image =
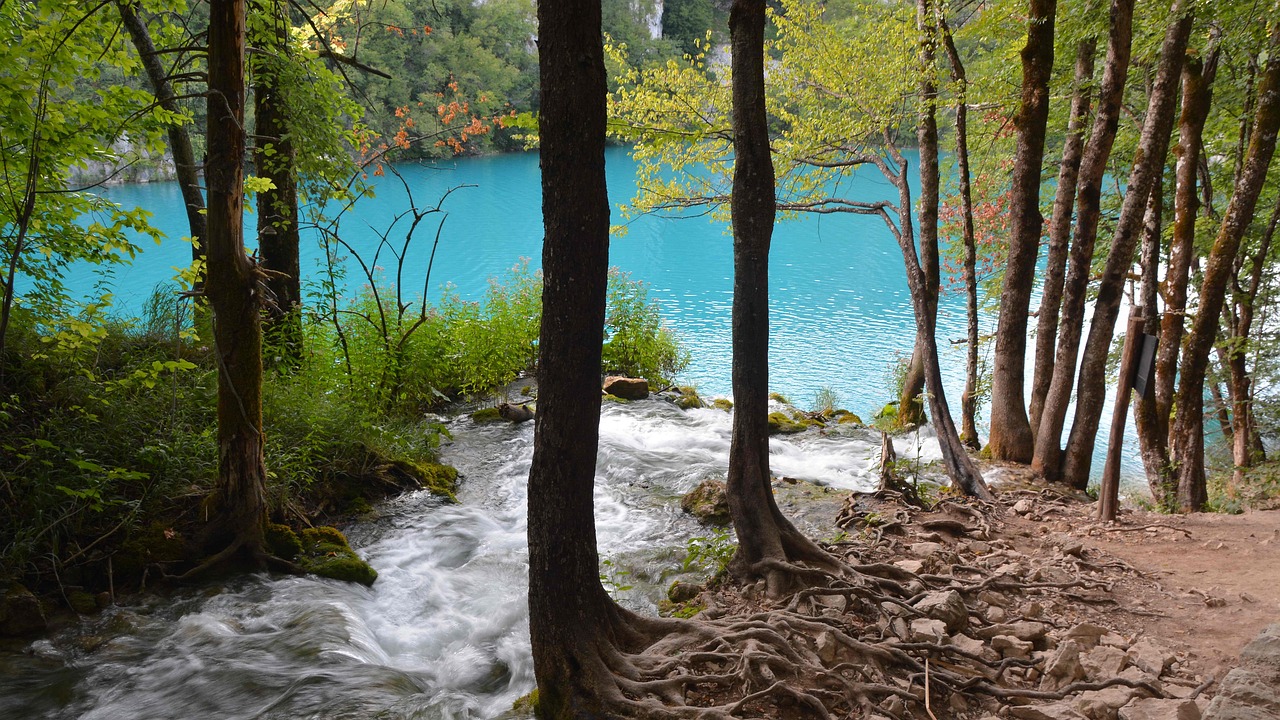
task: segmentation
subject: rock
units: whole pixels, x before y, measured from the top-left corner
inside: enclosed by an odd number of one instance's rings
[[[13,582],[0,596],[0,636],[18,636],[32,634],[46,629],[46,620],[38,598],[22,585]]]
[[[947,636],[947,626],[943,621],[931,618],[918,618],[910,621],[909,642],[926,642],[941,643]]]
[[[1127,653],[1117,648],[1105,646],[1099,646],[1084,653],[1081,657],[1081,663],[1088,677],[1093,680],[1100,681],[1118,676],[1127,661]]]
[[[676,603],[683,603],[694,599],[703,591],[703,587],[699,585],[680,581],[675,581],[669,588],[667,594],[670,601]]]
[[[1127,639],[1120,635],[1115,633],[1108,632],[1101,637],[1099,641],[1100,645],[1126,650],[1129,648],[1130,644]]]
[[[975,635],[980,638],[989,640],[1001,635],[1011,636],[1024,641],[1033,642],[1043,639],[1047,632],[1048,627],[1044,623],[1026,621],[996,624],[975,631]]]
[[[686,410],[702,408],[706,406],[698,394],[696,388],[688,386],[678,387],[679,395],[675,398],[674,403],[681,409]]]
[[[733,411],[733,402],[724,398],[717,398],[712,401],[712,406],[717,409],[727,412]]]
[[[1000,653],[1003,658],[1010,658],[1029,659],[1034,646],[1030,641],[1025,641],[1011,635],[997,635],[991,638],[991,647]]]
[[[1217,695],[1203,712],[1204,720],[1274,720],[1280,717],[1280,624],[1273,624],[1267,628],[1245,648],[1241,655],[1242,665],[1230,671],[1223,680]]]
[[[1062,643],[1045,664],[1044,675],[1041,681],[1040,689],[1047,691],[1055,692],[1073,682],[1084,679],[1086,675],[1080,660],[1081,646],[1073,640],[1069,640]]]
[[[918,574],[923,570],[924,564],[921,560],[908,559],[906,560],[899,560],[892,563],[894,565],[904,570],[913,574]]]
[[[1127,652],[1129,661],[1133,665],[1146,672],[1158,677],[1177,658],[1172,652],[1148,638],[1144,638],[1131,646]]]
[[[323,526],[304,529],[301,535],[304,556],[299,560],[299,565],[309,572],[324,577],[371,586],[376,581],[377,572],[354,552],[341,532],[332,527]]]
[[[473,412],[470,416],[473,421],[478,424],[484,424],[498,422],[503,419],[497,407],[488,407]]]
[[[1074,640],[1084,649],[1089,649],[1098,645],[1101,637],[1109,632],[1107,628],[1091,623],[1086,622],[1075,625],[1064,634],[1064,639]]]
[[[1008,617],[1007,613],[1004,608],[997,605],[993,605],[987,609],[985,615],[987,622],[994,624],[1000,624],[1005,622]]]
[[[823,631],[818,634],[815,639],[815,645],[818,656],[826,666],[830,667],[836,664],[839,647],[839,642],[832,631]]]
[[[951,637],[951,646],[958,650],[977,656],[988,662],[994,662],[1000,659],[997,652],[989,646],[981,641],[964,634],[958,634]]]
[[[1029,498],[1023,498],[1016,502],[1012,508],[1013,512],[1019,515],[1029,515],[1034,509],[1034,504]]]
[[[1059,701],[1043,705],[1030,705],[1010,708],[1009,715],[1020,720],[1087,720],[1086,716],[1080,713],[1067,701]]]
[[[1072,702],[1076,709],[1091,720],[1116,720],[1118,710],[1130,702],[1136,692],[1141,692],[1124,686],[1112,686],[1101,690],[1084,692],[1074,698]]]
[[[1201,720],[1201,711],[1195,702],[1190,700],[1168,699],[1140,698],[1134,700],[1119,710],[1118,715],[1119,720]]]
[[[730,521],[729,508],[727,498],[726,486],[723,481],[712,478],[703,481],[691,491],[681,498],[681,508],[704,523],[714,525],[727,525]]]
[[[912,554],[924,558],[928,558],[941,553],[945,551],[945,547],[942,544],[933,542],[920,542],[909,545],[909,550]]]
[[[968,610],[961,595],[954,590],[929,592],[913,606],[924,616],[943,621],[949,634],[964,630],[968,624]]]
[[[768,425],[770,434],[794,434],[802,432],[807,429],[808,425],[806,423],[798,421],[781,412],[776,411],[768,414]]]
[[[534,411],[526,404],[521,404],[517,405],[504,402],[497,406],[498,414],[504,419],[517,424],[530,420],[534,418]]]
[[[609,376],[604,379],[603,387],[604,393],[628,400],[640,400],[649,397],[649,388],[648,381],[642,378],[632,378],[620,376]]]

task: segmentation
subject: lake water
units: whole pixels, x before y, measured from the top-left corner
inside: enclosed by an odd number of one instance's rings
[[[833,388],[843,405],[867,419],[891,399],[889,367],[913,349],[914,323],[900,249],[879,218],[840,214],[784,220],[776,226],[771,255],[770,288],[771,304],[770,387],[804,408],[812,405],[818,389]],[[727,225],[701,217],[623,217],[618,207],[636,194],[634,163],[624,148],[611,148],[607,155],[608,184],[615,207],[613,224],[626,226],[626,233],[611,240],[610,263],[646,282],[665,319],[692,353],[692,362],[680,380],[710,396],[730,393],[732,270],[732,244]],[[438,298],[447,282],[465,299],[480,299],[490,278],[501,275],[524,258],[536,269],[541,257],[541,195],[537,154],[529,153],[460,159],[433,165],[399,165],[419,208],[433,207],[453,188],[440,207],[447,214],[431,274],[429,299]],[[126,206],[141,206],[154,212],[153,223],[174,239],[159,246],[148,244],[131,267],[119,268],[108,281],[120,312],[136,313],[154,285],[170,277],[189,257],[189,247],[177,239],[187,233],[180,193],[173,182],[111,188],[109,197]],[[395,178],[375,178],[376,198],[360,202],[341,224],[342,237],[368,260],[396,214],[410,205],[404,189]],[[954,291],[941,299],[938,328],[941,362],[949,401],[956,416],[964,383],[964,347],[948,341],[965,337],[964,299]],[[417,233],[404,267],[403,284],[420,294],[436,226],[430,218]],[[877,172],[860,173],[844,190],[861,200],[896,199],[896,192]],[[314,232],[302,242],[304,281],[318,279],[323,255]],[[87,288],[102,280],[96,267],[78,268],[69,285]],[[350,264],[347,291],[354,294],[364,282],[357,265]],[[1142,472],[1131,452],[1123,472],[1131,482]],[[394,279],[395,263],[384,251],[377,264]],[[1097,446],[1104,449],[1109,416],[1104,416]],[[983,317],[983,333],[992,331],[994,317]],[[1095,476],[1101,469],[1101,454],[1094,463]]]

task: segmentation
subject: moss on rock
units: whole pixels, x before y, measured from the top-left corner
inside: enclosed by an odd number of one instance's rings
[[[371,586],[377,578],[377,572],[351,549],[344,535],[335,528],[324,526],[302,530],[301,543],[305,555],[298,563],[307,571],[323,577]]]
[[[790,402],[785,396],[780,393],[775,392],[771,392],[768,396],[769,399],[782,404],[790,405]]]
[[[724,398],[717,398],[712,401],[712,405],[714,408],[729,412],[733,409],[733,402]]]
[[[861,418],[856,414],[844,409],[837,409],[831,413],[830,419],[840,425],[852,425],[863,426],[864,424]]]
[[[93,594],[83,590],[72,590],[66,594],[66,599],[72,610],[79,614],[84,615],[96,613],[99,609],[97,601]]]
[[[713,477],[702,482],[691,491],[681,498],[681,509],[705,523],[724,526],[730,522],[730,516],[726,486],[724,482]]]
[[[415,467],[424,487],[434,494],[447,498],[451,501],[456,503],[458,472],[456,468],[448,465],[437,463],[417,463]]]
[[[517,713],[529,713],[536,714],[538,707],[538,691],[536,688],[528,694],[517,699],[513,705],[512,710]]]
[[[488,407],[473,412],[470,416],[473,421],[479,424],[486,424],[505,420],[501,415],[497,407]]]
[[[287,560],[294,560],[303,553],[303,545],[297,534],[288,526],[283,524],[271,523],[266,526],[265,537],[266,547],[271,554]]]
[[[622,404],[630,403],[630,400],[614,395],[605,393],[602,397],[602,400],[606,402],[610,402]]]
[[[806,423],[798,422],[784,413],[776,411],[768,414],[768,424],[770,434],[793,434],[802,432],[808,427]]]
[[[705,407],[705,404],[698,394],[696,388],[685,386],[677,388],[680,394],[673,402],[680,408],[685,410]]]

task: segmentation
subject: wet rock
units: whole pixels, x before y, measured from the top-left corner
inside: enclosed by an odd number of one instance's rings
[[[1100,681],[1118,676],[1127,661],[1127,654],[1118,648],[1103,646],[1099,646],[1084,653],[1081,657],[1081,663],[1089,678]]]
[[[504,402],[497,406],[498,414],[504,419],[517,424],[525,422],[534,418],[534,411],[526,404],[512,404]]]
[[[683,603],[694,599],[703,591],[703,587],[699,585],[680,581],[676,581],[669,587],[667,595],[670,601],[676,603]]]
[[[1056,691],[1071,683],[1085,678],[1086,674],[1080,660],[1081,647],[1077,642],[1069,640],[1062,643],[1049,659],[1045,665],[1044,675],[1040,686],[1042,690],[1051,691]]]
[[[1190,700],[1170,699],[1138,698],[1118,710],[1118,720],[1201,720],[1201,712],[1196,702]]]
[[[41,608],[39,600],[23,585],[13,582],[0,596],[0,636],[19,636],[35,633],[46,629],[46,619]]]
[[[915,604],[915,609],[928,618],[932,618],[944,622],[948,633],[954,633],[964,630],[968,624],[968,610],[961,595],[955,590],[930,592]]]
[[[681,509],[690,514],[707,524],[723,526],[730,522],[730,518],[726,487],[723,481],[712,478],[704,481],[681,498]]]
[[[640,400],[649,397],[649,388],[648,381],[642,378],[632,378],[620,376],[609,376],[604,379],[603,387],[604,393],[628,400]]]

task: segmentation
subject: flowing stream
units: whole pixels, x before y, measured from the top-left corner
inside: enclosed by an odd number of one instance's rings
[[[455,440],[443,447],[443,458],[463,474],[459,505],[446,504],[425,493],[412,493],[380,506],[379,519],[347,528],[349,539],[380,573],[372,589],[322,579],[259,575],[179,595],[138,599],[44,639],[0,647],[0,718],[112,720],[411,718],[415,720],[500,717],[534,686],[527,614],[526,480],[532,452],[533,423],[478,426],[464,416],[449,423]],[[606,404],[602,414],[595,496],[597,531],[605,581],[623,604],[653,614],[667,584],[700,570],[682,571],[689,539],[709,533],[679,509],[679,497],[702,480],[726,471],[731,415],[715,409],[683,411],[657,398],[623,405]],[[870,430],[841,429],[771,440],[773,473],[841,489],[872,485],[879,438]],[[926,437],[899,440],[900,457],[937,458],[937,445]]]

